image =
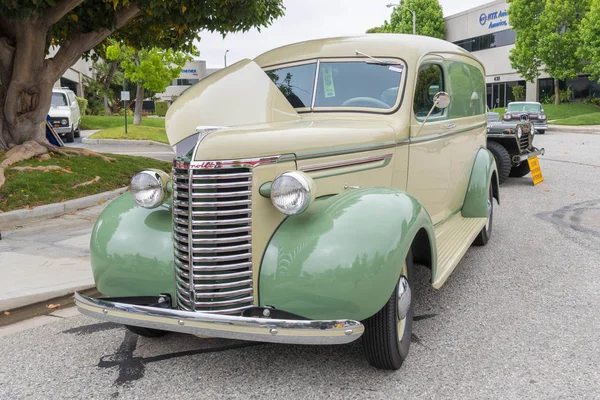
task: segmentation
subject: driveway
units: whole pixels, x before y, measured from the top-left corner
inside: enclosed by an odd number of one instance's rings
[[[545,182],[533,188],[530,177],[511,178],[501,188],[501,205],[495,208],[492,238],[486,247],[472,247],[441,290],[431,290],[425,269],[417,269],[414,291],[416,298],[414,331],[410,356],[399,372],[373,370],[365,360],[360,340],[345,346],[299,346],[264,344],[173,334],[153,339],[138,337],[117,324],[101,322],[66,310],[63,315],[16,324],[0,329],[0,399],[58,398],[131,399],[157,398],[184,399],[271,399],[275,398],[330,399],[541,399],[556,398],[597,399],[600,392],[600,275],[598,271],[600,255],[600,136],[550,132],[535,139],[537,146],[546,148],[546,155],[540,159]],[[60,243],[68,237],[56,231]]]

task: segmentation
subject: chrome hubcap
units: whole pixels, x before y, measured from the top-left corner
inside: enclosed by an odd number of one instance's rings
[[[407,280],[405,276],[401,276],[398,286],[397,301],[398,302],[397,307],[398,320],[401,321],[405,319],[409,311],[411,302],[411,292],[410,287]]]

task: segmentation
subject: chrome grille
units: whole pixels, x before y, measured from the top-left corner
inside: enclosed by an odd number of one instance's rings
[[[248,168],[189,169],[181,168],[173,168],[173,231],[178,308],[183,310],[226,314],[236,314],[253,305],[251,224],[251,195],[252,171]]]
[[[524,150],[529,148],[530,144],[530,140],[531,134],[524,129],[522,129],[522,135],[520,139],[519,140],[519,145],[520,149]]]

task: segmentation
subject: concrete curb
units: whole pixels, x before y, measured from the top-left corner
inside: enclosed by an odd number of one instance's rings
[[[115,139],[98,139],[82,138],[81,141],[83,144],[102,145],[151,145],[171,148],[171,146],[167,144],[154,141],[150,140],[137,140]]]
[[[556,125],[549,125],[548,128],[552,131],[562,132],[575,133],[596,134],[600,134],[600,125],[582,126],[578,126]]]
[[[0,226],[4,227],[16,225],[16,224],[33,220],[50,218],[64,215],[66,213],[90,207],[96,205],[101,201],[106,201],[117,197],[127,191],[128,187],[124,187],[115,190],[66,201],[61,203],[57,203],[40,206],[30,209],[15,210],[10,212],[0,213]]]

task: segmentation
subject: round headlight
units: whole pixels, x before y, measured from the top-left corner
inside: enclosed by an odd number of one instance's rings
[[[135,174],[131,181],[130,190],[134,200],[137,204],[145,208],[155,208],[162,204],[167,200],[170,189],[170,178],[168,174],[163,171],[151,169],[152,170],[144,170]]]
[[[66,125],[68,124],[68,120],[66,119],[62,119],[61,121],[61,125]]]
[[[517,137],[520,139],[522,136],[522,128],[519,126],[517,130]]]
[[[315,194],[313,179],[301,172],[295,171],[288,171],[277,176],[271,185],[270,197],[273,204],[281,213],[288,215],[294,215],[304,212],[314,198]]]

